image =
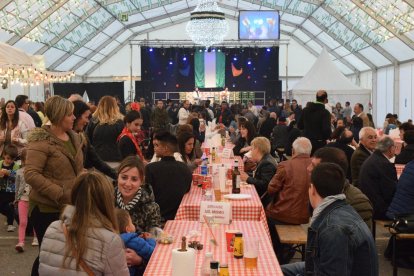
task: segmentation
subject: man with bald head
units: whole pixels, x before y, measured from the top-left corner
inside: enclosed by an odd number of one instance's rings
[[[371,127],[363,127],[359,133],[359,145],[352,155],[350,164],[351,168],[352,184],[357,187],[359,186],[359,179],[360,169],[365,160],[374,152],[377,144],[377,135],[375,129]]]
[[[312,145],[312,154],[318,149],[326,145],[326,141],[330,138],[331,132],[331,115],[329,111],[325,109],[325,103],[327,103],[327,92],[324,90],[318,90],[316,96],[316,102],[311,103],[304,108],[301,116],[298,122],[298,128],[303,130],[303,135],[311,141]]]

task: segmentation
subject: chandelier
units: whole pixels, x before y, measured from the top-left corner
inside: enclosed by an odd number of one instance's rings
[[[199,0],[199,3],[191,14],[191,20],[187,23],[186,30],[187,33],[193,42],[196,44],[202,45],[208,48],[213,45],[221,43],[227,34],[229,29],[229,25],[225,19],[225,15],[218,6],[216,0]]]

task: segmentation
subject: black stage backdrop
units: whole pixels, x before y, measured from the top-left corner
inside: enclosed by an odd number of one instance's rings
[[[98,104],[100,98],[106,95],[114,96],[118,96],[122,103],[124,100],[124,82],[102,82],[98,83],[53,83],[54,90],[54,94],[67,98],[72,94],[79,94],[82,96],[84,93],[86,91],[90,100],[97,104]]]
[[[141,47],[141,57],[142,83],[139,84],[140,88],[137,92],[142,91],[142,96],[148,97],[150,92],[156,92],[193,91],[195,83],[194,78],[194,51],[199,51],[199,49],[189,48],[159,48]],[[270,94],[269,87],[269,83],[277,83],[279,79],[279,47],[272,47],[270,48],[231,48],[221,49],[226,55],[226,78],[225,83],[229,90],[240,91],[266,91]],[[220,90],[224,88],[211,89],[214,90]]]
[[[152,92],[163,92],[167,91],[171,92],[178,91],[194,91],[194,49],[186,48],[159,48],[141,47],[141,67],[143,86],[144,91],[149,90]]]

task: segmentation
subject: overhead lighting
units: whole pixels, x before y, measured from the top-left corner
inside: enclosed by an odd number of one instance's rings
[[[218,6],[216,0],[199,0],[199,3],[191,14],[191,18],[186,27],[186,31],[189,36],[194,43],[208,48],[215,44],[221,43],[228,32],[229,28],[228,22],[225,19],[225,15]]]

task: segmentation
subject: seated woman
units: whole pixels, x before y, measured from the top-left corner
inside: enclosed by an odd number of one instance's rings
[[[195,153],[195,141],[196,141],[195,137],[192,133],[188,132],[182,132],[178,137],[177,136],[179,152],[181,153],[183,161],[187,164],[191,171],[192,171],[197,168],[197,166],[201,164],[202,159],[197,159]]]
[[[106,177],[97,172],[86,172],[77,177],[71,195],[71,201],[73,205],[69,205],[64,209],[60,220],[53,222],[46,231],[40,250],[40,258],[39,275],[74,275],[85,272],[89,275],[129,275],[123,244],[117,233],[117,225],[113,200],[113,187]]]
[[[197,118],[193,118],[192,120],[191,118],[190,124],[192,125],[193,129],[193,133],[196,139],[201,143],[203,143],[205,139],[205,135],[206,129],[205,123],[201,124],[200,125],[200,120]]]
[[[124,127],[121,133],[117,138],[118,148],[122,158],[124,158],[130,155],[137,156],[145,163],[145,160],[134,133],[137,133],[140,127],[141,121],[141,116],[138,111],[132,110],[124,116]]]
[[[247,152],[251,150],[250,142],[256,137],[256,131],[255,127],[252,122],[248,121],[246,121],[241,123],[240,124],[239,128],[240,136],[236,143],[234,148],[233,149],[234,155],[241,156],[243,157]]]
[[[276,162],[274,158],[270,155],[271,146],[269,140],[265,137],[258,137],[253,139],[251,143],[251,150],[252,160],[258,164],[253,177],[244,172],[241,172],[241,180],[253,185],[254,185],[260,197],[262,197],[266,192],[270,181],[276,172]],[[269,199],[265,196],[262,200],[263,205],[265,206],[269,203]]]
[[[160,209],[158,204],[154,200],[154,194],[151,186],[144,183],[144,163],[136,156],[128,156],[120,163],[118,170],[118,181],[115,193],[116,207],[122,209],[127,210],[130,214],[132,221],[136,228],[136,232],[150,232],[154,234],[158,232],[161,225]]]

